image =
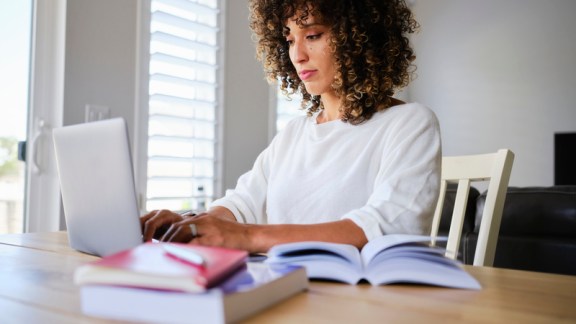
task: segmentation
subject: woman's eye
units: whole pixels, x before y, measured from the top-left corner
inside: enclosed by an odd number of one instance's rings
[[[286,40],[287,45],[290,46],[295,42],[292,40]]]
[[[307,39],[312,40],[314,40],[319,39],[322,35],[322,33],[320,33],[318,34],[309,35],[308,34]]]

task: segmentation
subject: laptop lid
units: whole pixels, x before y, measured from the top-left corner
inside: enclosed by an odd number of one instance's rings
[[[62,127],[53,130],[54,145],[69,243],[72,248],[86,253],[104,256],[142,244],[142,238],[128,136],[126,124],[122,117],[106,120]]]

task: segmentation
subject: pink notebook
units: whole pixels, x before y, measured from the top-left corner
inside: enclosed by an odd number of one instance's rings
[[[134,248],[122,251],[93,262],[83,265],[76,269],[74,279],[76,284],[83,285],[95,284],[102,285],[112,285],[167,290],[194,292],[202,292],[227,278],[247,262],[247,251],[174,243],[145,243]],[[203,259],[203,265],[194,264],[181,259],[166,251],[165,245],[170,245],[185,250],[189,250]]]

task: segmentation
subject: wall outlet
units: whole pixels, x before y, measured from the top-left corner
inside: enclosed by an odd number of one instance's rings
[[[110,108],[106,106],[89,104],[86,104],[85,109],[85,122],[91,122],[100,120],[109,119],[110,117]]]

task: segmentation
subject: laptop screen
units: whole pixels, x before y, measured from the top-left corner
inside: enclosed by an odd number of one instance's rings
[[[120,118],[106,120],[57,128],[53,132],[56,158],[67,230],[71,247],[82,252],[103,256],[136,246],[142,242],[140,223],[127,129],[125,121]]]

